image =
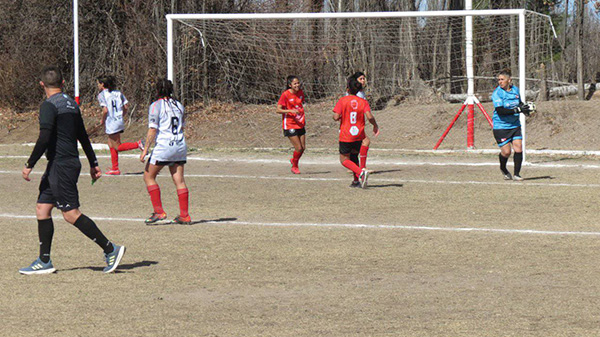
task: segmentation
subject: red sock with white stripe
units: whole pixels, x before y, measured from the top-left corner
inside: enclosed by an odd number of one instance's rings
[[[186,188],[182,189],[177,189],[180,211],[180,216],[185,218],[189,216],[188,210],[189,198],[189,190]]]
[[[164,213],[162,206],[161,196],[160,189],[159,185],[149,185],[151,186],[147,186],[148,193],[149,193],[153,208],[155,213],[161,214]]]
[[[118,152],[116,149],[112,148],[110,148],[111,158],[112,166],[112,170],[118,170],[119,168],[118,156]]]
[[[355,163],[348,159],[341,164],[345,167],[351,170],[355,175],[355,176],[359,176],[360,175],[362,171]]]
[[[360,151],[360,168],[362,169],[366,167],[367,155],[369,148],[370,147],[365,146],[361,146]]]
[[[118,147],[117,151],[121,152],[122,151],[126,151],[140,148],[137,142],[128,142],[126,143],[121,143]]]

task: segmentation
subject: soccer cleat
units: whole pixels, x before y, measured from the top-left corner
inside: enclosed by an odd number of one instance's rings
[[[121,174],[120,170],[114,170],[113,169],[106,171],[105,174],[108,175],[119,175]]]
[[[300,171],[298,167],[294,165],[293,159],[290,159],[290,162],[292,166],[291,168],[291,172],[294,174],[300,174]]]
[[[189,215],[185,217],[179,216],[177,216],[173,221],[172,219],[171,223],[176,224],[187,225],[191,225],[191,218]]]
[[[349,187],[353,188],[357,188],[360,187],[360,182],[358,181],[353,181]]]
[[[504,173],[503,174],[504,180],[511,180],[513,179],[511,174],[508,172]]]
[[[360,187],[364,189],[365,188],[367,187],[368,183],[368,178],[369,172],[364,168],[363,167],[361,174],[359,175],[359,179]]]
[[[42,262],[40,258],[38,258],[29,266],[28,267],[19,269],[19,273],[26,275],[41,274],[47,274],[54,273],[56,269],[54,268],[52,263],[51,260],[47,263]]]
[[[519,175],[513,175],[512,179],[515,181],[523,181],[523,178]]]
[[[167,218],[166,213],[162,212],[164,213],[152,213],[150,217],[147,219],[145,221],[146,224],[153,224],[159,221],[164,220]]]
[[[119,246],[112,243],[113,247],[113,252],[112,252],[108,254],[104,254],[105,256],[106,261],[107,265],[103,270],[104,273],[109,273],[114,271],[118,266],[125,252],[126,248],[123,246]]]
[[[143,151],[145,147],[145,141],[142,139],[141,139],[137,142],[138,148],[142,151]]]

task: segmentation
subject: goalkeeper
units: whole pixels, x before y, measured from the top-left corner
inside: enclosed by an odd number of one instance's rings
[[[504,176],[504,180],[512,180],[519,181],[523,180],[520,174],[521,167],[523,159],[522,146],[522,136],[520,120],[519,118],[521,113],[528,115],[533,110],[531,105],[522,103],[519,88],[513,85],[510,72],[506,70],[499,73],[497,78],[499,86],[494,91],[492,95],[492,100],[495,108],[493,116],[493,133],[500,150],[499,158],[500,162],[500,168]],[[514,149],[514,174],[511,176],[510,172],[506,169],[507,162],[511,154]]]

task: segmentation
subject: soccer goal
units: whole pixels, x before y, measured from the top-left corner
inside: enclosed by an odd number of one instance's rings
[[[167,14],[168,78],[173,80],[179,96],[185,103],[232,102],[248,104],[275,104],[284,87],[286,76],[293,74],[299,76],[309,103],[334,100],[345,93],[346,77],[359,70],[367,74],[368,81],[367,93],[374,108],[378,109],[403,100],[422,101],[427,112],[427,103],[436,99],[455,100],[475,104],[477,96],[482,101],[489,101],[489,96],[496,86],[495,76],[500,70],[511,69],[516,85],[527,92],[527,99],[532,100],[553,81],[553,28],[548,16],[529,11],[516,9],[509,10],[424,11],[408,12],[332,13],[228,14]],[[420,116],[415,112],[414,124],[431,123],[430,116]]]

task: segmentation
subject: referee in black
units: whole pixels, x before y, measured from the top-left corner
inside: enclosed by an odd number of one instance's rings
[[[40,84],[46,93],[46,100],[41,104],[39,116],[40,128],[40,134],[31,155],[22,171],[22,176],[26,181],[30,181],[29,175],[37,162],[45,151],[48,161],[47,166],[41,180],[36,208],[40,249],[38,258],[30,266],[19,270],[22,275],[54,273],[55,269],[50,258],[50,252],[54,229],[51,213],[54,207],[58,208],[62,213],[65,220],[76,227],[85,235],[96,243],[103,249],[107,264],[103,271],[107,273],[113,272],[117,267],[125,252],[125,247],[116,245],[107,239],[92,220],[80,212],[77,184],[81,169],[77,145],[77,141],[80,142],[90,164],[90,173],[93,180],[100,179],[101,171],[84,125],[80,110],[76,102],[62,91],[64,80],[58,67],[50,66],[43,69]]]

